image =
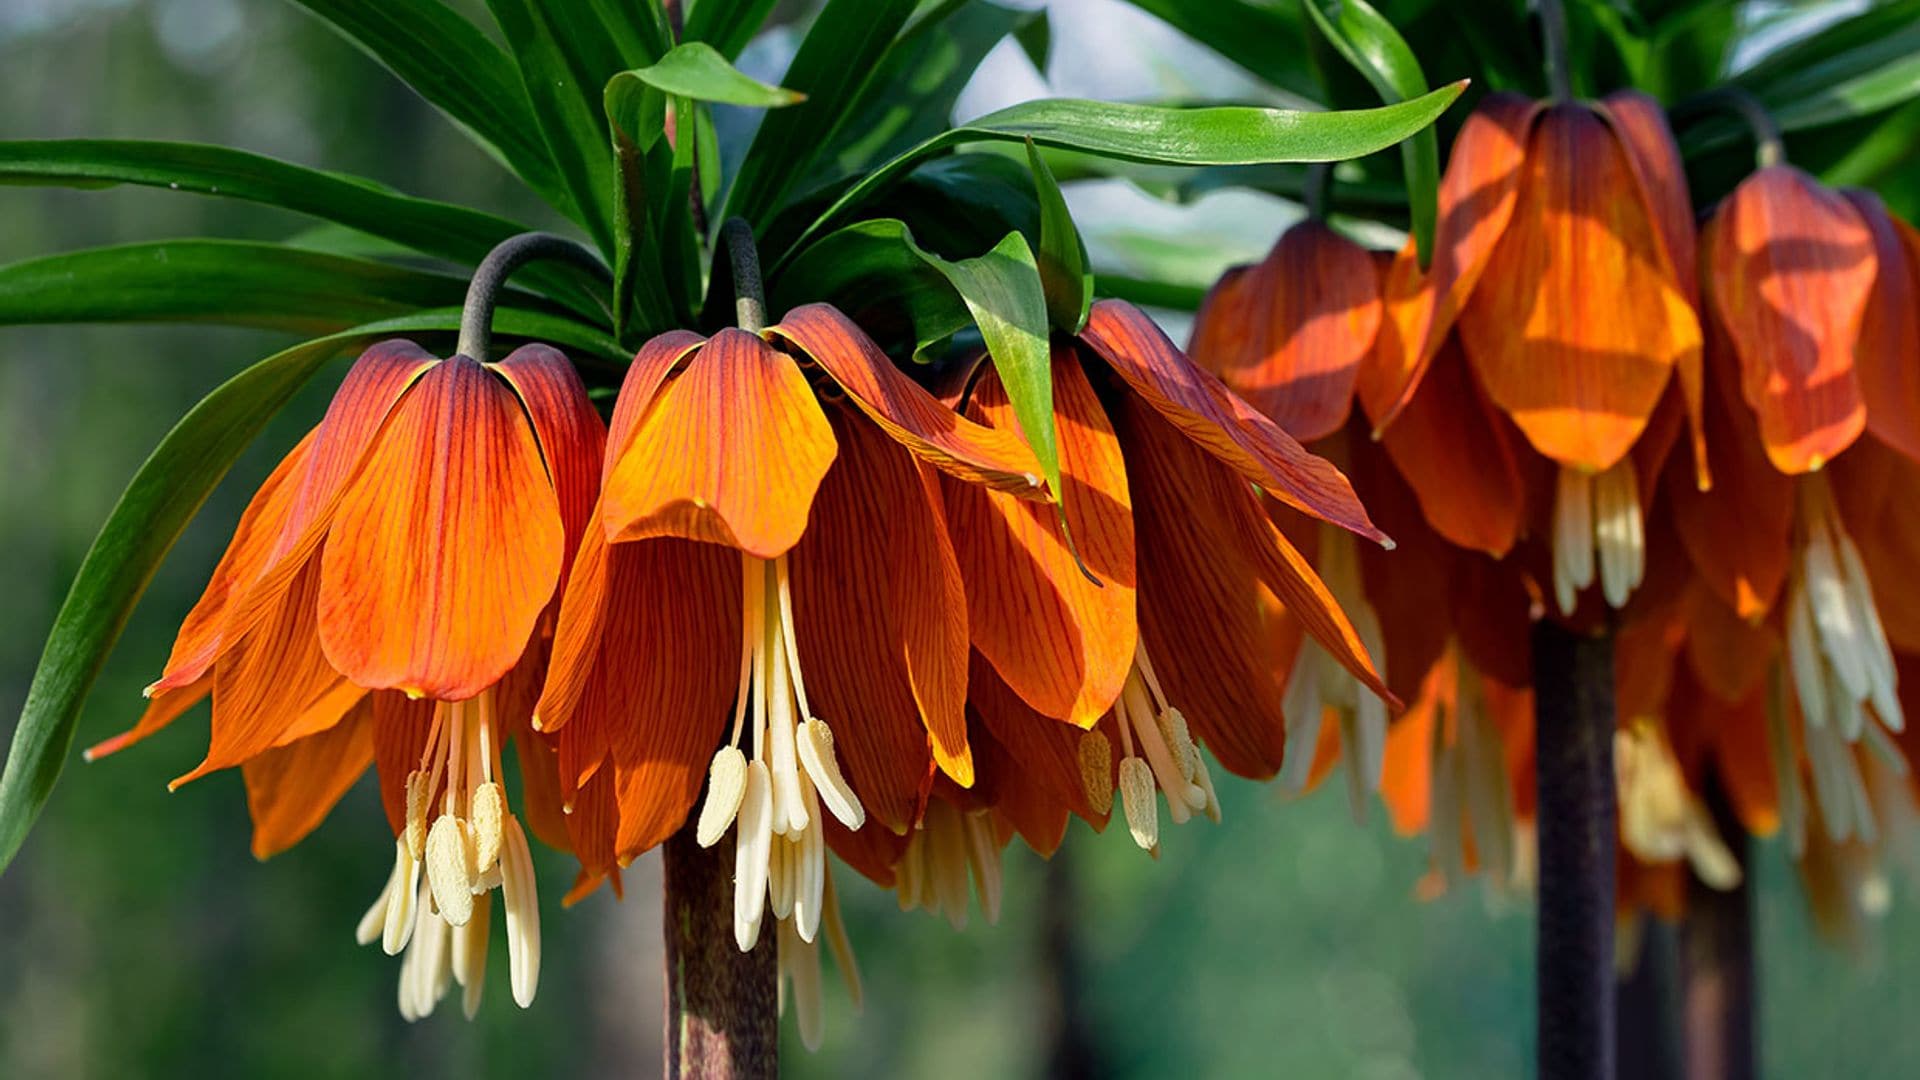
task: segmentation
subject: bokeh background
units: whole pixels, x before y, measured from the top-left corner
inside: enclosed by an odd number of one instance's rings
[[[865,1013],[856,1017],[829,972],[827,1045],[810,1056],[788,1030],[784,1069],[801,1077],[1041,1076],[1066,1037],[1114,1076],[1497,1077],[1526,1075],[1531,1057],[1531,931],[1525,899],[1464,890],[1424,903],[1412,895],[1427,862],[1423,843],[1393,837],[1379,811],[1357,828],[1338,789],[1292,803],[1239,780],[1222,788],[1225,824],[1174,828],[1154,862],[1118,833],[1098,837],[1079,825],[1054,865],[1012,849],[1002,920],[958,933],[843,871],[840,886],[866,985]],[[635,864],[625,904],[602,892],[572,911],[544,910],[545,961],[539,1001],[524,1013],[506,995],[503,949],[479,1021],[466,1023],[452,1000],[427,1021],[407,1026],[393,1007],[398,962],[352,944],[352,926],[387,874],[391,850],[374,791],[364,783],[313,838],[268,864],[252,860],[240,777],[222,773],[169,795],[164,782],[195,764],[205,748],[204,708],[137,750],[69,771],[21,856],[0,880],[0,1077],[653,1075],[658,1069],[662,997],[657,860]],[[0,0],[0,137],[160,138],[229,144],[548,224],[553,219],[385,71],[291,5],[270,0]],[[9,732],[54,613],[91,537],[142,458],[198,396],[286,341],[251,330],[132,326],[0,328],[0,715]],[[1863,940],[1841,947],[1816,939],[1780,843],[1754,849],[1762,1058],[1771,1076],[1920,1076],[1920,889],[1895,879],[1891,912]],[[1052,2],[1053,56],[1044,74],[1011,47],[994,55],[959,105],[967,115],[1049,91],[1105,97],[1259,97],[1258,84],[1118,0]],[[127,726],[251,490],[323,408],[337,369],[319,379],[239,463],[163,567],[90,701],[78,740],[84,746]],[[76,191],[0,187],[0,263],[89,245],[192,235],[282,239],[307,224],[273,210],[147,190]],[[1258,253],[1296,211],[1271,197],[1226,191],[1178,208],[1113,182],[1071,191],[1095,253],[1110,266],[1141,250],[1176,251],[1196,284]],[[742,64],[777,79],[791,29],[757,42]],[[548,853],[539,868],[550,900],[572,873],[566,860]],[[804,17],[804,4],[785,2],[776,19]],[[1804,5],[1815,21],[1846,5]]]

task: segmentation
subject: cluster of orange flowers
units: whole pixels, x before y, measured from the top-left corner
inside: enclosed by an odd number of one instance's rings
[[[187,779],[240,765],[262,858],[302,839],[372,763],[394,837],[391,875],[358,932],[403,959],[399,1007],[409,1019],[426,1015],[457,982],[469,1016],[479,1004],[495,887],[504,911],[514,1000],[528,1005],[539,977],[539,918],[526,831],[578,857],[577,900],[691,821],[701,846],[733,837],[736,942],[750,950],[770,913],[804,1037],[818,1041],[821,938],[853,981],[826,853],[918,905],[963,921],[973,884],[990,919],[997,912],[1000,852],[1016,833],[1050,854],[1076,814],[1103,828],[1117,801],[1133,840],[1154,850],[1161,822],[1220,813],[1203,745],[1232,773],[1270,777],[1283,763],[1282,677],[1271,658],[1307,631],[1331,661],[1322,677],[1384,694],[1366,643],[1270,512],[1383,541],[1341,473],[1185,357],[1137,308],[1103,300],[1078,338],[1056,340],[1050,361],[1063,483],[1049,491],[994,370],[974,364],[944,400],[903,374],[851,319],[825,304],[798,308],[764,332],[666,333],[639,350],[605,427],[570,364],[550,347],[526,346],[499,363],[434,358],[407,341],[375,345],[352,369],[322,421],[255,495],[134,729],[90,752],[107,753],[153,733],[210,695],[211,749]],[[519,763],[519,811],[507,799],[501,757],[509,743]]]
[[[1388,733],[1344,685],[1324,683],[1312,645],[1300,648],[1288,690],[1292,739],[1318,741],[1317,766],[1345,756],[1365,783],[1377,780],[1397,828],[1431,835],[1434,888],[1477,868],[1504,884],[1529,880],[1534,782],[1529,622],[1554,617],[1576,631],[1615,630],[1622,910],[1678,914],[1689,867],[1706,883],[1730,888],[1742,873],[1705,807],[1712,787],[1754,836],[1785,829],[1820,921],[1839,930],[1886,900],[1881,853],[1915,822],[1914,740],[1904,735],[1903,691],[1919,691],[1920,607],[1903,588],[1920,569],[1920,529],[1906,528],[1920,494],[1920,236],[1866,191],[1832,191],[1765,151],[1761,166],[1697,223],[1675,142],[1660,108],[1646,96],[1623,92],[1591,104],[1545,104],[1502,93],[1486,99],[1457,136],[1443,180],[1433,262],[1422,272],[1412,250],[1373,255],[1313,221],[1288,231],[1263,263],[1229,271],[1206,301],[1190,352],[1276,422],[1342,466],[1398,550],[1377,552],[1322,528],[1317,566],[1360,629],[1388,684],[1410,707]]]

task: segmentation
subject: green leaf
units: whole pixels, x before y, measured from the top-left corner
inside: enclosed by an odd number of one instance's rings
[[[807,34],[781,82],[783,86],[806,95],[807,100],[800,105],[768,114],[762,121],[737,174],[721,219],[742,216],[761,234],[799,178],[804,176],[860,95],[889,46],[915,7],[915,0],[829,0]]]
[[[1130,0],[1134,5],[1154,15],[1268,83],[1307,102],[1320,101],[1322,91],[1301,59],[1304,53],[1305,28],[1293,3],[1267,5],[1235,0]]]
[[[859,171],[873,161],[888,159],[949,127],[957,98],[988,53],[1012,31],[1044,22],[1040,12],[1020,11],[976,0],[947,0],[915,21],[888,49],[884,60],[824,156],[825,174],[837,176]]]
[[[1092,276],[1085,248],[1060,189],[1034,143],[1029,139],[1026,148],[1040,206],[1040,238],[1036,256],[1050,321],[1053,326],[1070,334],[1076,334],[1085,326],[1092,300]]]
[[[438,0],[384,0],[378,4],[359,0],[295,0],[394,73],[557,208],[569,213],[572,207],[512,61],[475,26]]]
[[[1144,307],[1157,307],[1186,312],[1196,312],[1207,291],[1205,287],[1182,283],[1162,281],[1117,274],[1102,274],[1095,275],[1095,287],[1101,296],[1119,298]]]
[[[1408,102],[1367,110],[1304,112],[1237,106],[1183,109],[1071,99],[1039,100],[1012,106],[935,136],[866,175],[819,215],[788,250],[792,251],[897,180],[924,159],[970,141],[1024,141],[1127,161],[1187,165],[1221,165],[1344,160],[1384,149],[1427,127],[1457,98],[1466,84],[1460,81]]]
[[[101,322],[198,322],[327,333],[364,322],[407,314],[424,307],[459,306],[468,286],[461,278],[273,244],[240,241],[189,239],[87,249],[0,266],[0,325]],[[517,293],[521,306],[539,306],[536,298]]]
[[[488,5],[513,51],[533,112],[575,211],[573,215],[605,253],[614,252],[613,229],[617,191],[610,136],[604,111],[604,86],[610,77],[628,66],[587,4],[546,4],[533,0],[488,0]]]
[[[685,22],[684,40],[706,42],[730,60],[737,57],[765,21],[777,0],[695,0]]]
[[[1415,55],[1395,28],[1364,0],[1303,0],[1309,15],[1333,47],[1362,74],[1388,104],[1419,98],[1428,92],[1428,83]],[[1437,138],[1430,125],[1400,144],[1408,189],[1411,226],[1420,265],[1424,270],[1431,257],[1436,222],[1439,163]]]
[[[655,64],[616,75],[613,82],[631,78],[665,93],[689,99],[748,107],[775,108],[795,104],[805,99],[804,94],[763,83],[741,72],[716,50],[703,42],[691,42],[675,46]],[[607,93],[614,93],[610,82]]]
[[[858,313],[862,306],[892,301],[905,310],[921,343],[935,341],[957,333],[970,321],[978,328],[1007,391],[1021,429],[1039,461],[1051,491],[1060,492],[1060,463],[1052,407],[1047,305],[1036,259],[1020,232],[1009,232],[995,247],[980,256],[949,260],[922,249],[903,221],[880,218],[858,223],[829,235],[802,253],[775,293],[776,310],[785,310],[811,300],[836,300]]]
[[[183,143],[105,140],[0,141],[0,183],[58,184],[89,188],[128,183],[262,203],[323,219],[430,255],[465,264],[476,264],[499,242],[528,229],[524,225],[464,207],[401,194],[361,178],[306,168],[252,153],[215,146]],[[518,279],[564,298],[587,318],[599,318],[598,289],[586,289],[575,271],[553,263],[527,267]]]
[[[135,475],[93,543],[55,619],[26,697],[0,782],[0,871],[9,864],[48,798],[68,756],[85,699],[139,599],[168,551],[245,447],[309,379],[330,359],[381,339],[427,332],[450,333],[458,328],[459,312],[456,308],[373,323],[297,345],[254,364],[213,391],[176,424]],[[536,338],[618,356],[617,344],[550,316],[503,310],[496,315],[496,330],[504,336]]]
[[[614,309],[616,335],[626,337],[630,316],[637,316],[640,330],[655,332],[676,323],[676,305],[666,286],[662,251],[654,214],[653,195],[670,182],[672,151],[663,142],[668,96],[627,72],[608,80],[604,93],[604,106],[611,133],[617,191],[614,224]]]

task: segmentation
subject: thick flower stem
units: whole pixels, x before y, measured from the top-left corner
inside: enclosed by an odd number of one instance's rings
[[[754,949],[743,954],[736,946],[732,927],[734,840],[731,830],[711,848],[699,847],[691,821],[663,845],[666,985],[665,1076],[672,1078],[772,1078],[778,1073],[778,1040],[776,947],[768,933]]]
[[[1536,973],[1538,1075],[1544,1080],[1612,1080],[1615,1074],[1614,934],[1617,812],[1613,757],[1614,721],[1612,637],[1579,635],[1550,620],[1541,621],[1532,636],[1537,752],[1539,877]]]
[[[543,259],[568,262],[607,282],[612,280],[610,272],[593,253],[578,243],[549,233],[529,232],[516,235],[497,244],[483,259],[475,270],[463,307],[456,353],[486,363],[491,339],[491,324],[500,293],[508,277],[529,262]]]
[[[1681,972],[1686,1076],[1693,1080],[1712,1078],[1743,1080],[1757,1075],[1754,1033],[1754,971],[1752,925],[1752,897],[1746,833],[1732,815],[1717,784],[1709,783],[1706,795],[1721,834],[1742,864],[1742,879],[1733,889],[1721,892],[1690,877],[1686,917],[1682,925]]]
[[[1756,98],[1737,87],[1723,86],[1695,95],[1676,105],[1673,111],[1676,116],[1686,116],[1712,110],[1728,111],[1736,114],[1747,127],[1755,145],[1756,168],[1766,168],[1785,163],[1786,159],[1782,132],[1776,120]]]
[[[1566,20],[1562,0],[1538,0],[1547,77],[1551,96],[1555,103],[1565,103],[1573,100],[1569,62]]]
[[[714,846],[702,848],[697,839],[697,821],[691,820],[664,844],[664,909],[668,992],[666,1018],[666,1075],[671,1078],[772,1078],[778,1073],[778,946],[771,931],[763,932],[752,950],[742,953],[736,945],[733,921],[735,901],[735,832],[729,829]],[[720,233],[729,262],[739,328],[757,334],[767,324],[759,259],[749,225],[736,217],[725,222]]]

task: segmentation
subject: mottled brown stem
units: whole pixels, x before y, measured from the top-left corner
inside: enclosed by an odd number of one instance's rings
[[[1718,785],[1710,780],[1705,795],[1723,837],[1743,868],[1741,883],[1729,891],[1716,890],[1690,878],[1687,913],[1682,929],[1681,972],[1686,1076],[1691,1080],[1749,1080],[1757,1074],[1754,1020],[1755,999],[1751,896],[1747,833],[1734,818]]]
[[[1043,993],[1046,1053],[1045,1075],[1053,1080],[1092,1080],[1105,1075],[1085,1011],[1083,979],[1075,935],[1080,916],[1072,861],[1063,849],[1047,862],[1043,881],[1042,934]]]
[[[1620,974],[1616,990],[1617,1014],[1616,1062],[1620,1075],[1641,1080],[1676,1080],[1682,1075],[1680,1050],[1677,927],[1671,923],[1648,915],[1642,917],[1639,950],[1629,969]]]
[[[1612,637],[1582,635],[1543,619],[1533,632],[1539,868],[1536,956],[1538,1075],[1542,1080],[1611,1080],[1615,1075],[1614,935],[1617,813],[1613,757],[1614,719]]]
[[[749,952],[741,953],[735,945],[732,922],[733,904],[734,839],[731,830],[712,848],[700,848],[695,838],[695,824],[691,821],[663,845],[666,983],[665,1075],[670,1078],[773,1078],[778,1073],[778,1039],[776,946],[770,932]]]

